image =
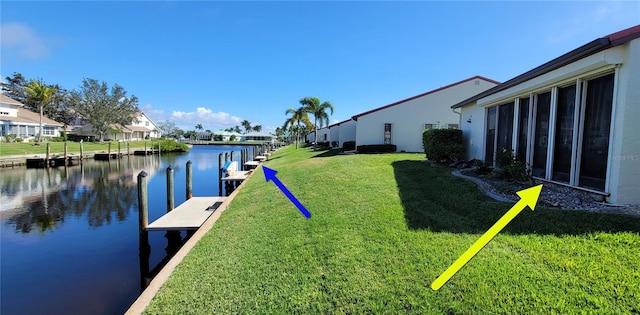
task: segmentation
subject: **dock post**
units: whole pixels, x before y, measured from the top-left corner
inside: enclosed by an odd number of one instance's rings
[[[65,140],[64,145],[64,155],[65,165],[66,165],[67,158],[68,152],[67,152],[68,150],[67,143]]]
[[[108,156],[107,160],[110,160],[111,158],[111,141],[109,141],[108,144]]]
[[[130,142],[126,142],[127,150],[127,155],[130,156]]]
[[[80,159],[82,162],[83,158],[83,142],[81,139],[80,146]]]
[[[160,157],[161,153],[161,143],[159,139],[158,141],[158,154]]]
[[[180,231],[166,231],[165,236],[167,240],[167,248],[165,249],[168,255],[173,255],[179,249],[182,239]],[[167,214],[174,209],[174,170],[169,166],[167,169],[167,178],[166,182],[167,186]]]
[[[230,156],[230,161],[233,161],[233,155],[234,151],[231,151]]]
[[[192,163],[189,159],[186,164],[186,200],[188,200],[192,198]]]
[[[218,160],[218,166],[219,164],[218,171],[219,190],[219,192],[218,196],[222,196],[222,153],[219,153]]]
[[[240,152],[240,168],[243,172],[245,170],[244,163],[244,149],[241,149]]]
[[[228,152],[225,152],[224,155],[225,162],[227,162],[229,160],[228,157]]]
[[[147,142],[145,139],[144,144],[144,148],[145,154],[144,154],[146,157],[147,153]]]
[[[174,199],[174,170],[173,170],[170,165],[166,170],[167,170],[167,177],[166,181],[167,189],[167,212],[169,212],[174,209],[174,204],[175,206]]]
[[[121,156],[121,143],[122,142],[118,141],[118,158],[122,157]]]
[[[148,285],[150,281],[149,274],[149,263],[151,250],[148,239],[148,231],[146,230],[148,223],[148,210],[147,179],[148,174],[144,171],[141,171],[137,177],[138,183],[138,193],[139,239],[139,254],[141,289],[142,292]]]
[[[50,143],[47,143],[46,146],[46,155],[45,164],[47,168],[49,167],[50,151]]]
[[[138,199],[139,243],[139,251],[142,253],[150,253],[150,246],[148,240],[148,232],[146,229],[148,225],[148,191],[147,187],[148,175],[145,171],[141,171],[137,177],[138,183]]]

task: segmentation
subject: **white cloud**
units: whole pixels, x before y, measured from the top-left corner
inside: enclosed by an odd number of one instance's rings
[[[33,60],[40,60],[49,56],[50,50],[46,43],[45,39],[40,36],[29,27],[22,23],[5,23],[0,26],[0,44],[2,47],[3,60],[7,58],[7,56],[24,59]]]

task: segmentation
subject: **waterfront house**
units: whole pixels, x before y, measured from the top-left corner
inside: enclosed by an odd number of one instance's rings
[[[161,136],[160,130],[154,122],[144,112],[140,112],[136,118],[129,124],[123,126],[119,125],[111,125],[110,128],[112,132],[108,132],[105,136],[105,140],[126,141],[132,141],[150,139],[155,139]],[[71,139],[81,139],[90,140],[97,139],[98,135],[94,130],[93,125],[84,121],[78,117],[74,123],[75,127],[69,132]]]
[[[241,141],[257,141],[268,142],[272,142],[275,137],[276,136],[267,133],[259,132],[250,132],[245,134],[241,136]]]
[[[23,141],[35,139],[40,131],[40,115],[24,108],[23,104],[3,94],[0,94],[0,137],[4,137],[10,135],[14,135]],[[42,118],[43,130],[42,136],[47,138],[60,136],[60,128],[64,125],[45,116]]]
[[[450,109],[452,105],[495,86],[500,83],[478,75],[470,78],[371,110],[351,117],[356,123],[356,145],[395,144],[398,151],[415,152],[424,152],[422,141],[422,133],[425,128],[459,128],[459,116]]]
[[[592,41],[529,71],[483,92],[452,105],[454,111],[462,113],[459,122],[463,131],[467,159],[479,159],[495,165],[496,155],[503,150],[513,151],[518,159],[530,165],[532,174],[535,178],[581,189],[600,195],[611,203],[627,204],[640,202],[640,26],[638,25]]]

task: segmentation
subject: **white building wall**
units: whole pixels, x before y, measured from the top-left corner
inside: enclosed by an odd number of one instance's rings
[[[17,117],[17,112],[18,110],[16,105],[12,105],[3,103],[0,103],[0,112],[5,113],[7,114],[0,114],[0,117]]]
[[[350,120],[346,122],[341,124],[340,123],[339,129],[340,127],[339,136],[339,147],[343,147],[344,143],[348,141],[356,141],[356,128],[357,122],[353,120]]]
[[[486,121],[484,108],[477,106],[466,106],[460,109],[456,109],[456,111],[462,110],[460,128],[463,133],[463,143],[465,146],[465,160],[477,159],[484,160],[484,138]]]
[[[339,144],[339,134],[340,130],[339,125],[335,125],[329,129],[330,139],[330,144],[333,148],[333,144],[335,143],[337,147]]]
[[[624,61],[618,70],[617,98],[614,102],[615,107],[612,127],[613,131],[613,141],[612,150],[609,154],[610,172],[610,201],[619,204],[640,204],[640,130],[639,126],[640,118],[640,39],[636,39],[623,46],[626,50]]]
[[[391,143],[396,145],[398,151],[415,152],[424,152],[422,141],[422,134],[425,124],[433,124],[433,128],[446,128],[450,124],[459,124],[459,115],[453,112],[450,107],[454,104],[484,91],[497,84],[480,79],[474,79],[433,93],[358,117],[356,135],[356,145],[384,144],[384,123],[391,123]]]
[[[325,127],[326,128],[318,129],[318,142],[328,142],[330,141],[329,128]]]

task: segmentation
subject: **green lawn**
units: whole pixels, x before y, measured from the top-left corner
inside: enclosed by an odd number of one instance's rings
[[[243,314],[372,313],[456,314],[496,313],[500,314],[561,313],[631,314],[640,312],[640,218],[572,211],[557,211],[538,208],[534,213],[527,208],[439,291],[431,290],[430,285],[442,272],[510,208],[513,204],[495,202],[480,193],[474,184],[450,175],[450,169],[425,165],[420,154],[334,155],[332,151],[314,152],[306,148],[296,150],[290,146],[277,152],[265,165],[278,171],[277,176],[313,215],[307,220],[272,182],[266,183],[262,170],[257,171],[216,224],[177,268],[147,309],[146,313],[203,314],[239,313]]]
[[[46,142],[40,145],[36,145],[33,143],[10,143],[0,142],[0,157],[14,155],[25,155],[46,154]],[[90,142],[83,142],[83,148],[84,152],[93,151],[108,151],[109,142],[98,143]],[[120,143],[122,152],[126,152],[127,144],[129,144],[131,148],[144,148],[145,144],[145,141],[133,141],[125,143]],[[60,154],[64,152],[64,142],[49,142],[51,149],[51,154],[56,153]],[[79,154],[80,150],[80,142],[72,142],[67,142],[68,152]],[[111,149],[115,152],[118,148],[118,142],[111,142]],[[152,144],[157,143],[157,141],[147,141],[148,148],[151,148]]]

